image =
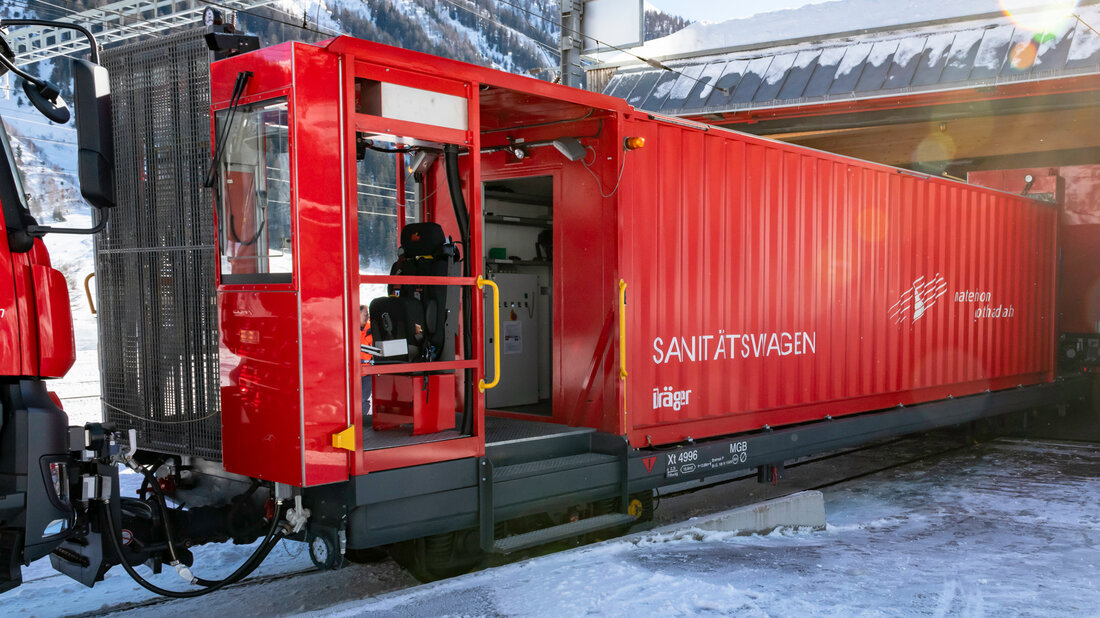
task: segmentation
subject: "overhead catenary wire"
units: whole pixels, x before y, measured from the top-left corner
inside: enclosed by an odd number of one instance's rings
[[[202,3],[220,8],[224,10],[241,14],[301,29],[310,32],[326,36],[337,36],[346,35],[347,33],[333,30],[323,31],[316,28],[310,28],[305,20],[305,16],[303,16],[303,23],[296,23],[257,13],[250,10],[242,9],[237,9],[212,0],[198,0]],[[278,8],[269,6],[264,8],[292,17],[289,13]]]

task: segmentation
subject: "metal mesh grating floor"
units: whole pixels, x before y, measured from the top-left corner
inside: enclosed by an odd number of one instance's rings
[[[221,460],[217,324],[214,270],[213,210],[210,191],[201,187],[210,156],[209,93],[209,64],[212,58],[202,38],[206,30],[194,29],[108,50],[104,59],[111,76],[118,207],[112,210],[107,229],[95,239],[102,387],[105,419],[123,428],[137,428],[144,448]]]

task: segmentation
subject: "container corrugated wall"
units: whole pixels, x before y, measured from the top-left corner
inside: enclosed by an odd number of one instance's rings
[[[1052,379],[1056,211],[1051,207],[1028,199],[724,131],[705,132],[662,122],[643,120],[627,123],[627,134],[646,137],[646,148],[628,153],[621,223],[622,275],[628,284],[626,418],[632,444],[663,443],[757,429],[1033,383]]]

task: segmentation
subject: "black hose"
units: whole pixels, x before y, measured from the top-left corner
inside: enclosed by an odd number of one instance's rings
[[[109,503],[101,503],[107,529],[105,533],[122,566],[134,581],[150,592],[172,598],[193,598],[206,595],[242,579],[252,572],[266,557],[277,543],[276,533],[278,529],[279,515],[278,509],[272,518],[272,525],[260,546],[237,570],[222,580],[213,581],[196,578],[195,582],[206,587],[202,589],[186,591],[174,591],[161,588],[144,579],[128,562],[119,538],[120,532],[115,524]]]
[[[474,257],[471,252],[469,215],[462,190],[462,184],[458,161],[459,151],[457,145],[448,144],[443,147],[448,188],[464,251],[462,272],[464,277],[470,277],[472,272],[471,261]],[[463,342],[464,356],[469,359],[473,349],[472,327],[473,323],[472,308],[473,291],[471,287],[465,285],[462,289],[463,323]],[[464,409],[461,427],[461,432],[466,435],[473,435],[473,425],[474,369],[465,369],[464,374]]]
[[[175,549],[175,541],[173,537],[172,530],[169,520],[169,511],[163,491],[154,475],[145,468],[138,468],[142,474],[144,479],[150,486],[157,501],[158,506],[161,512],[161,517],[171,559],[173,564],[179,561]]]

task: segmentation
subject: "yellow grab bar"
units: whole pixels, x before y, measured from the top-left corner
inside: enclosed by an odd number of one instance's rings
[[[88,274],[84,281],[84,286],[86,294],[87,299],[90,309],[92,315],[96,315],[97,312],[94,305],[90,288],[90,280],[95,276],[94,272]]]
[[[627,378],[626,359],[626,303],[625,292],[627,285],[625,281],[620,278],[619,285],[619,290],[620,344],[620,377],[623,381]]]
[[[479,391],[482,392],[495,387],[499,384],[500,378],[500,333],[499,290],[498,286],[492,281],[486,279],[479,275],[477,279],[477,285],[480,290],[486,285],[492,287],[494,293],[493,314],[493,335],[494,369],[494,377],[491,383],[486,384],[483,378],[479,383]]]

